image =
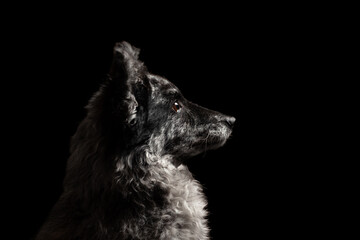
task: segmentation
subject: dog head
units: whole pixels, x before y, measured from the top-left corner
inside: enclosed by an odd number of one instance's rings
[[[218,148],[226,142],[231,133],[235,118],[202,107],[187,100],[176,86],[165,78],[149,73],[144,64],[138,60],[139,50],[126,42],[115,44],[113,62],[107,82],[93,98],[88,106],[93,115],[101,116],[101,120],[105,130],[115,139],[118,145],[129,150],[139,146],[147,146],[149,153],[162,157],[176,160],[178,165],[183,160],[207,150]],[[101,113],[97,109],[101,109]]]

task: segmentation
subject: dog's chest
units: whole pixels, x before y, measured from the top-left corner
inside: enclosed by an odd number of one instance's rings
[[[205,209],[206,205],[205,197],[202,190],[202,186],[199,183],[186,173],[179,173],[180,176],[174,175],[170,182],[169,186],[169,192],[168,199],[172,206],[177,212],[189,215],[189,217],[200,218],[205,217],[206,213]]]
[[[202,188],[199,182],[194,179],[191,174],[185,166],[180,166],[175,170],[169,170],[165,175],[161,182],[162,187],[168,190],[167,199],[168,206],[166,212],[172,215],[173,219],[171,226],[169,226],[167,234],[179,236],[179,239],[205,239],[208,233],[207,220],[206,221],[207,212],[205,208],[207,204]]]

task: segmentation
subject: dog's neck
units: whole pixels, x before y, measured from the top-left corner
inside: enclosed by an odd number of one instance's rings
[[[193,226],[198,236],[207,236],[209,230],[207,227],[206,218],[207,212],[205,208],[207,204],[201,185],[194,179],[187,166],[182,164],[178,166],[172,164],[173,160],[168,156],[157,156],[148,152],[144,155],[147,157],[146,162],[150,164],[147,167],[147,173],[136,180],[132,178],[127,180],[120,178],[118,184],[128,184],[129,187],[127,191],[132,191],[134,192],[126,197],[144,205],[145,202],[149,202],[151,206],[144,210],[149,212],[153,216],[158,208],[160,212],[167,209],[170,211],[162,214],[174,217],[174,226],[179,226],[180,233],[182,226],[189,225]],[[126,170],[122,164],[118,164],[117,169],[119,174]],[[142,201],[137,201],[139,196]],[[148,200],[147,196],[152,196]],[[153,205],[153,210],[150,209]]]

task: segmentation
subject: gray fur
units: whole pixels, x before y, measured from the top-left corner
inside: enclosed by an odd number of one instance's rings
[[[125,42],[116,44],[114,51],[114,59],[109,77],[90,100],[87,106],[88,114],[79,126],[71,142],[71,155],[68,161],[63,193],[37,236],[38,240],[72,239],[83,240],[138,239],[185,240],[209,240],[209,229],[207,221],[206,201],[201,185],[194,178],[183,161],[204,151],[222,146],[231,134],[231,129],[235,119],[214,111],[203,108],[186,100],[177,87],[166,79],[149,73],[143,63],[138,60],[139,50]],[[179,109],[174,109],[174,102]]]

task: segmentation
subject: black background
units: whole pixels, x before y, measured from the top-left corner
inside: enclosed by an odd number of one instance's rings
[[[200,7],[185,11],[180,9],[175,21],[170,21],[173,12],[160,10],[144,14],[123,9],[113,18],[104,18],[97,13],[87,14],[89,18],[77,17],[77,13],[49,11],[42,15],[26,15],[15,26],[9,27],[6,39],[9,43],[3,46],[4,50],[10,52],[4,67],[11,73],[6,82],[10,86],[5,88],[8,117],[9,138],[12,168],[8,171],[11,193],[6,195],[10,201],[11,217],[8,222],[15,227],[12,231],[13,236],[23,236],[28,239],[34,236],[61,193],[70,139],[85,114],[84,106],[106,76],[111,62],[114,43],[125,40],[141,49],[140,58],[152,73],[164,76],[177,85],[188,99],[203,106],[233,116],[237,119],[232,136],[224,147],[195,157],[188,164],[195,177],[203,184],[208,201],[209,219],[212,239],[240,238],[249,239],[267,236],[291,238],[306,235],[308,231],[316,228],[317,213],[312,215],[312,220],[303,221],[314,201],[314,194],[302,194],[305,188],[311,192],[318,187],[307,188],[315,170],[310,167],[310,159],[303,150],[315,148],[313,143],[304,141],[299,135],[306,130],[308,119],[302,115],[302,104],[310,98],[312,91],[304,91],[318,75],[309,73],[316,67],[320,43],[317,39],[319,29],[315,23],[309,24],[305,22],[306,17],[292,9],[285,13],[268,11],[266,6],[221,6],[212,5],[210,9]],[[177,7],[171,7],[176,13]]]

